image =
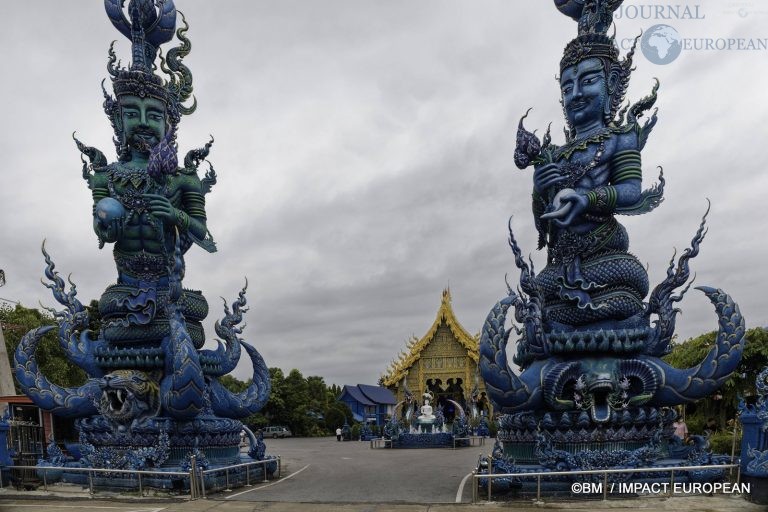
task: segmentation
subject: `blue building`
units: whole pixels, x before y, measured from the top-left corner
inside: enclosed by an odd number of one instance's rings
[[[351,409],[355,421],[364,422],[371,424],[382,425],[386,422],[386,418],[393,413],[393,408],[396,403],[395,398],[391,391],[384,387],[361,384],[355,386],[349,385],[344,385],[341,393],[337,400],[344,403]]]

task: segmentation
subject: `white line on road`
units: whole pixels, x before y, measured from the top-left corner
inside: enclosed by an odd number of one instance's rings
[[[225,499],[229,499],[245,494],[249,492],[257,491],[277,484],[289,479],[298,474],[310,466],[310,464],[308,464],[303,467],[295,472],[285,477],[280,479],[275,482],[271,483],[252,489],[235,494],[225,497]]]
[[[144,508],[127,510],[123,507],[107,506],[76,505],[71,506],[63,505],[50,505],[46,504],[44,509],[61,508],[73,508],[81,510],[120,510],[123,512],[160,512],[165,509],[165,507],[159,508]],[[13,504],[14,507],[19,508],[25,507],[40,508],[41,504]]]
[[[467,480],[472,476],[472,473],[468,473],[462,480],[460,484],[456,495],[455,502],[457,503],[461,503],[462,501],[463,490]]]

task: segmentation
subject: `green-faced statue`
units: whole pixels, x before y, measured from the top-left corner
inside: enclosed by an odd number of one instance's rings
[[[113,95],[104,90],[104,107],[113,127],[117,161],[109,163],[102,153],[77,141],[78,147],[90,160],[90,165],[84,164],[83,174],[93,194],[93,228],[101,246],[113,243],[113,253],[118,275],[117,284],[107,289],[100,302],[100,310],[106,321],[105,338],[112,343],[144,343],[159,344],[168,332],[164,309],[168,302],[168,290],[177,242],[180,248],[181,277],[184,273],[183,255],[194,244],[212,253],[216,249],[206,224],[205,196],[217,179],[212,168],[201,178],[198,174],[198,165],[208,154],[212,141],[200,149],[189,151],[181,166],[177,156],[176,133],[182,115],[195,111],[196,103],[184,105],[192,96],[192,74],[182,61],[192,47],[185,35],[186,24],[175,32],[182,44],[160,59],[160,67],[169,77],[167,81],[153,73],[158,46],[173,35],[173,31],[154,32],[154,39],[145,39],[134,45],[134,58],[129,69],[117,68],[115,55],[111,47],[108,69],[112,77]],[[207,313],[207,302],[198,292],[184,291],[183,301],[192,339],[196,345],[202,345],[204,338],[201,321]],[[139,11],[136,24],[141,23]]]

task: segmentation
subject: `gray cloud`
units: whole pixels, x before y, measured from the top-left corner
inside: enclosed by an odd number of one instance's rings
[[[270,365],[320,375],[334,383],[374,382],[412,334],[421,336],[433,322],[443,288],[450,285],[458,318],[470,332],[478,332],[490,306],[505,293],[504,275],[518,277],[506,241],[506,222],[511,215],[519,242],[541,268],[544,255],[536,252],[530,213],[530,173],[518,171],[512,163],[517,118],[533,105],[527,126],[544,128],[551,120],[556,141],[563,129],[555,77],[562,48],[575,32],[574,24],[556,13],[549,2],[470,1],[247,1],[210,2],[177,0],[190,23],[193,49],[187,61],[194,74],[199,111],[181,122],[181,151],[203,144],[211,132],[217,138],[210,157],[220,177],[208,203],[209,226],[220,247],[217,255],[189,252],[187,286],[203,289],[216,316],[220,315],[219,295],[233,300],[247,275],[250,283],[246,338],[255,343]],[[90,199],[70,132],[113,155],[109,124],[101,110],[100,80],[106,76],[106,48],[117,37],[98,3],[19,2],[5,9],[6,28],[0,36],[7,71],[0,90],[6,102],[0,149],[5,157],[0,194],[1,265],[9,277],[0,295],[31,305],[53,302],[38,281],[44,265],[38,249],[44,237],[62,273],[73,272],[83,300],[97,297],[115,275],[108,250],[99,252],[90,227]],[[768,183],[762,151],[766,142],[765,52],[686,52],[670,66],[655,66],[638,55],[629,97],[636,100],[651,89],[653,77],[661,79],[659,123],[644,152],[645,184],[650,184],[661,164],[668,181],[665,203],[652,214],[626,220],[634,253],[648,265],[652,284],[661,281],[674,248],[686,248],[710,199],[709,235],[694,265],[698,283],[723,287],[738,301],[750,326],[768,324],[762,284],[768,282],[762,208]],[[674,22],[684,37],[768,37],[759,20],[727,15],[706,4],[706,20]],[[684,302],[678,334],[685,338],[716,327],[710,306],[692,291]],[[620,37],[632,37],[655,21],[627,20],[617,26]],[[125,62],[129,57],[128,43],[119,40],[117,50]],[[236,375],[247,377],[247,365],[241,364]]]

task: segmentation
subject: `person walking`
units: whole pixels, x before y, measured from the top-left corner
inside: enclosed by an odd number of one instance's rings
[[[337,439],[339,442],[342,440],[342,431],[341,427],[337,427],[336,431],[335,432]]]

